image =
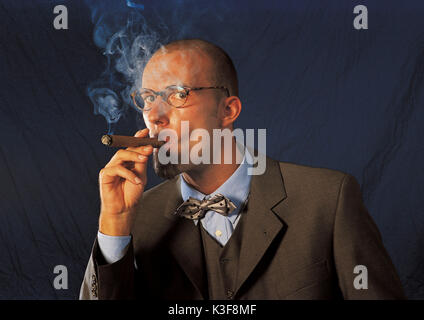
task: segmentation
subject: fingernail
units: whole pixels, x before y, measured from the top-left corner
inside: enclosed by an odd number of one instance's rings
[[[144,156],[142,155],[138,155],[138,159],[143,160],[144,160]]]
[[[141,183],[141,179],[137,177],[134,179],[137,184],[140,184]]]

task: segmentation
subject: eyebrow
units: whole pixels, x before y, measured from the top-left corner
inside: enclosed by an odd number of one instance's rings
[[[154,90],[149,88],[145,88],[143,87],[142,89],[148,90],[156,92],[159,92],[167,89],[173,87],[191,87],[185,84],[179,85],[173,84],[175,85],[170,85],[166,87],[162,90]]]
[[[185,85],[180,86],[182,85],[171,85],[169,86],[168,86],[164,89],[167,89],[173,87],[182,87]]]

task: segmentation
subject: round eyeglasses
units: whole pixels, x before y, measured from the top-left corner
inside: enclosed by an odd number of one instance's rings
[[[209,89],[216,89],[225,90],[228,98],[230,96],[229,91],[226,87],[221,86],[209,87],[194,87],[194,88],[183,86],[178,86],[174,85],[166,88],[162,91],[157,92],[153,90],[143,88],[139,90],[134,91],[131,95],[133,101],[136,107],[143,111],[147,111],[151,110],[153,104],[157,96],[161,96],[163,100],[173,107],[180,108],[184,106],[186,102],[191,91],[195,91]]]

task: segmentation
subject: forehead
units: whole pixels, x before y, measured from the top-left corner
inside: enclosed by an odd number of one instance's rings
[[[197,49],[185,49],[183,50],[176,50],[169,53],[165,53],[159,52],[154,55],[147,64],[144,70],[142,80],[142,87],[157,90],[162,90],[168,86],[172,85],[201,86],[207,86],[211,85],[210,81],[213,68],[213,64],[211,58],[201,51]]]

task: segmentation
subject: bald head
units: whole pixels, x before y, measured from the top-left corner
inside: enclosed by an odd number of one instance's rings
[[[156,59],[161,55],[173,53],[177,51],[182,52],[192,53],[192,55],[200,56],[208,61],[206,70],[200,70],[207,73],[206,77],[209,79],[211,86],[224,86],[228,88],[231,96],[238,96],[238,83],[237,74],[233,62],[226,52],[221,48],[209,42],[199,39],[186,39],[184,40],[180,40],[169,43],[159,48],[152,57],[152,59]]]

